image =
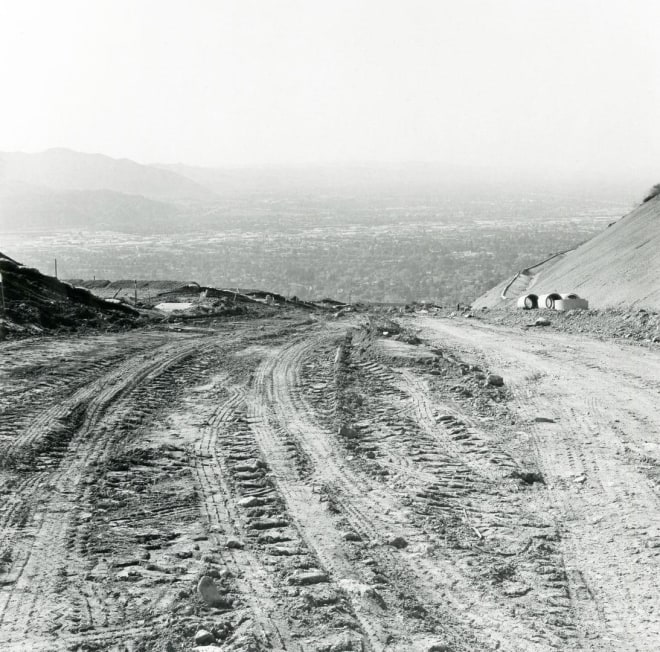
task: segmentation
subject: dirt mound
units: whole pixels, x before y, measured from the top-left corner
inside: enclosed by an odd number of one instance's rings
[[[0,324],[0,337],[25,334],[33,334],[61,329],[74,330],[89,328],[116,329],[133,326],[137,322],[138,314],[134,309],[122,303],[113,303],[99,298],[87,290],[42,274],[36,269],[27,267],[0,253],[0,272],[2,276],[2,288],[4,296],[4,307]]]
[[[553,292],[575,292],[588,300],[591,308],[627,307],[633,306],[654,309],[660,309],[660,258],[656,255],[660,247],[660,195],[646,201],[630,213],[611,225],[601,233],[573,250],[559,254],[534,266],[521,271],[512,278],[502,282],[474,302],[473,308],[507,306],[514,306],[517,298],[530,291],[537,295]]]

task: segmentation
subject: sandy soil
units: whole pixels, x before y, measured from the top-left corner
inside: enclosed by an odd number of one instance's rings
[[[465,356],[483,360],[505,377],[514,395],[514,407],[546,483],[551,504],[551,514],[558,530],[576,628],[583,650],[654,650],[660,645],[657,582],[660,565],[660,514],[658,496],[660,476],[660,414],[657,409],[660,390],[660,352],[655,348],[643,348],[593,340],[572,335],[534,331],[524,334],[480,323],[422,319],[425,335],[456,347]],[[538,417],[550,417],[554,422],[535,422]]]
[[[42,338],[0,344],[0,650],[213,650],[312,650],[317,651],[656,650],[660,642],[655,588],[660,550],[660,515],[657,498],[660,353],[563,333],[509,329],[471,320],[406,317],[404,334],[361,315],[331,321],[295,312],[276,318],[114,334]],[[503,388],[485,382],[490,371],[504,376]]]

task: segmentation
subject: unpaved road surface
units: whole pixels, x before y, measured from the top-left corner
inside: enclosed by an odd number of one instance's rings
[[[453,347],[465,358],[473,357],[483,361],[506,377],[514,396],[514,410],[521,420],[550,495],[553,519],[561,536],[561,550],[569,583],[569,597],[573,606],[582,648],[597,650],[652,650],[660,648],[660,597],[657,590],[660,573],[660,355],[658,347],[624,345],[535,329],[527,332],[491,327],[477,322],[425,319],[421,324],[425,336]],[[537,417],[551,418],[554,422],[535,422]]]
[[[353,651],[594,650],[654,650],[660,647],[657,588],[660,529],[658,498],[660,356],[656,351],[541,331],[504,330],[471,320],[409,319],[404,332],[361,316],[332,321],[297,312],[277,318],[95,336],[47,338],[0,344],[0,650],[191,650],[209,643],[221,650]],[[504,375],[505,387],[485,385],[487,372]],[[201,577],[213,595],[197,590]]]

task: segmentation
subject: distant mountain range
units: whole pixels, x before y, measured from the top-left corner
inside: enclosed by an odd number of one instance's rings
[[[504,200],[525,193],[584,195],[586,190],[577,183],[558,186],[553,190],[550,180],[536,181],[530,185],[501,171],[449,167],[430,163],[366,165],[321,165],[278,167],[210,168],[180,164],[140,164],[128,159],[119,159],[58,148],[38,153],[0,152],[0,231],[19,231],[59,229],[120,230],[126,232],[171,231],[194,227],[241,228],[265,214],[272,218],[268,208],[279,204],[283,211],[294,211],[315,220],[309,199],[317,203],[338,201],[342,204],[357,200],[370,206],[375,199],[389,206],[413,201],[424,203],[426,197],[457,198],[461,201],[483,197],[489,202]],[[617,199],[628,194],[605,184],[600,184],[589,192],[602,201],[608,194]]]
[[[149,199],[171,201],[193,200],[206,201],[213,198],[213,192],[192,180],[173,171],[154,166],[140,164],[128,159],[116,159],[100,154],[87,154],[65,149],[50,149],[41,153],[0,153],[0,182],[42,187],[55,191],[92,191],[105,190],[132,195],[140,195]]]
[[[339,193],[374,195],[388,193],[427,191],[441,187],[454,192],[461,187],[460,174],[428,165],[385,166],[375,169],[359,165],[346,167],[328,166],[268,167],[221,169],[184,165],[143,165],[128,159],[117,159],[99,154],[90,154],[59,148],[38,153],[0,152],[0,229],[7,231],[62,229],[117,230],[133,232],[180,229],[194,224],[219,225],[225,219],[233,220],[233,227],[259,212],[252,199],[304,197],[331,197]],[[239,205],[248,206],[248,210],[236,210]]]
[[[52,149],[41,153],[0,153],[0,229],[9,231],[64,228],[140,231],[183,221],[185,208],[193,204],[213,202],[215,193],[198,183],[173,171],[149,165],[142,165],[127,159],[114,159],[104,155],[80,153],[65,149]]]

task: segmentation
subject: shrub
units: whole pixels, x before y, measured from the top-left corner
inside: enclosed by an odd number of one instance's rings
[[[660,195],[660,183],[658,183],[653,186],[646,197],[644,198],[643,203],[647,202],[657,196]]]

